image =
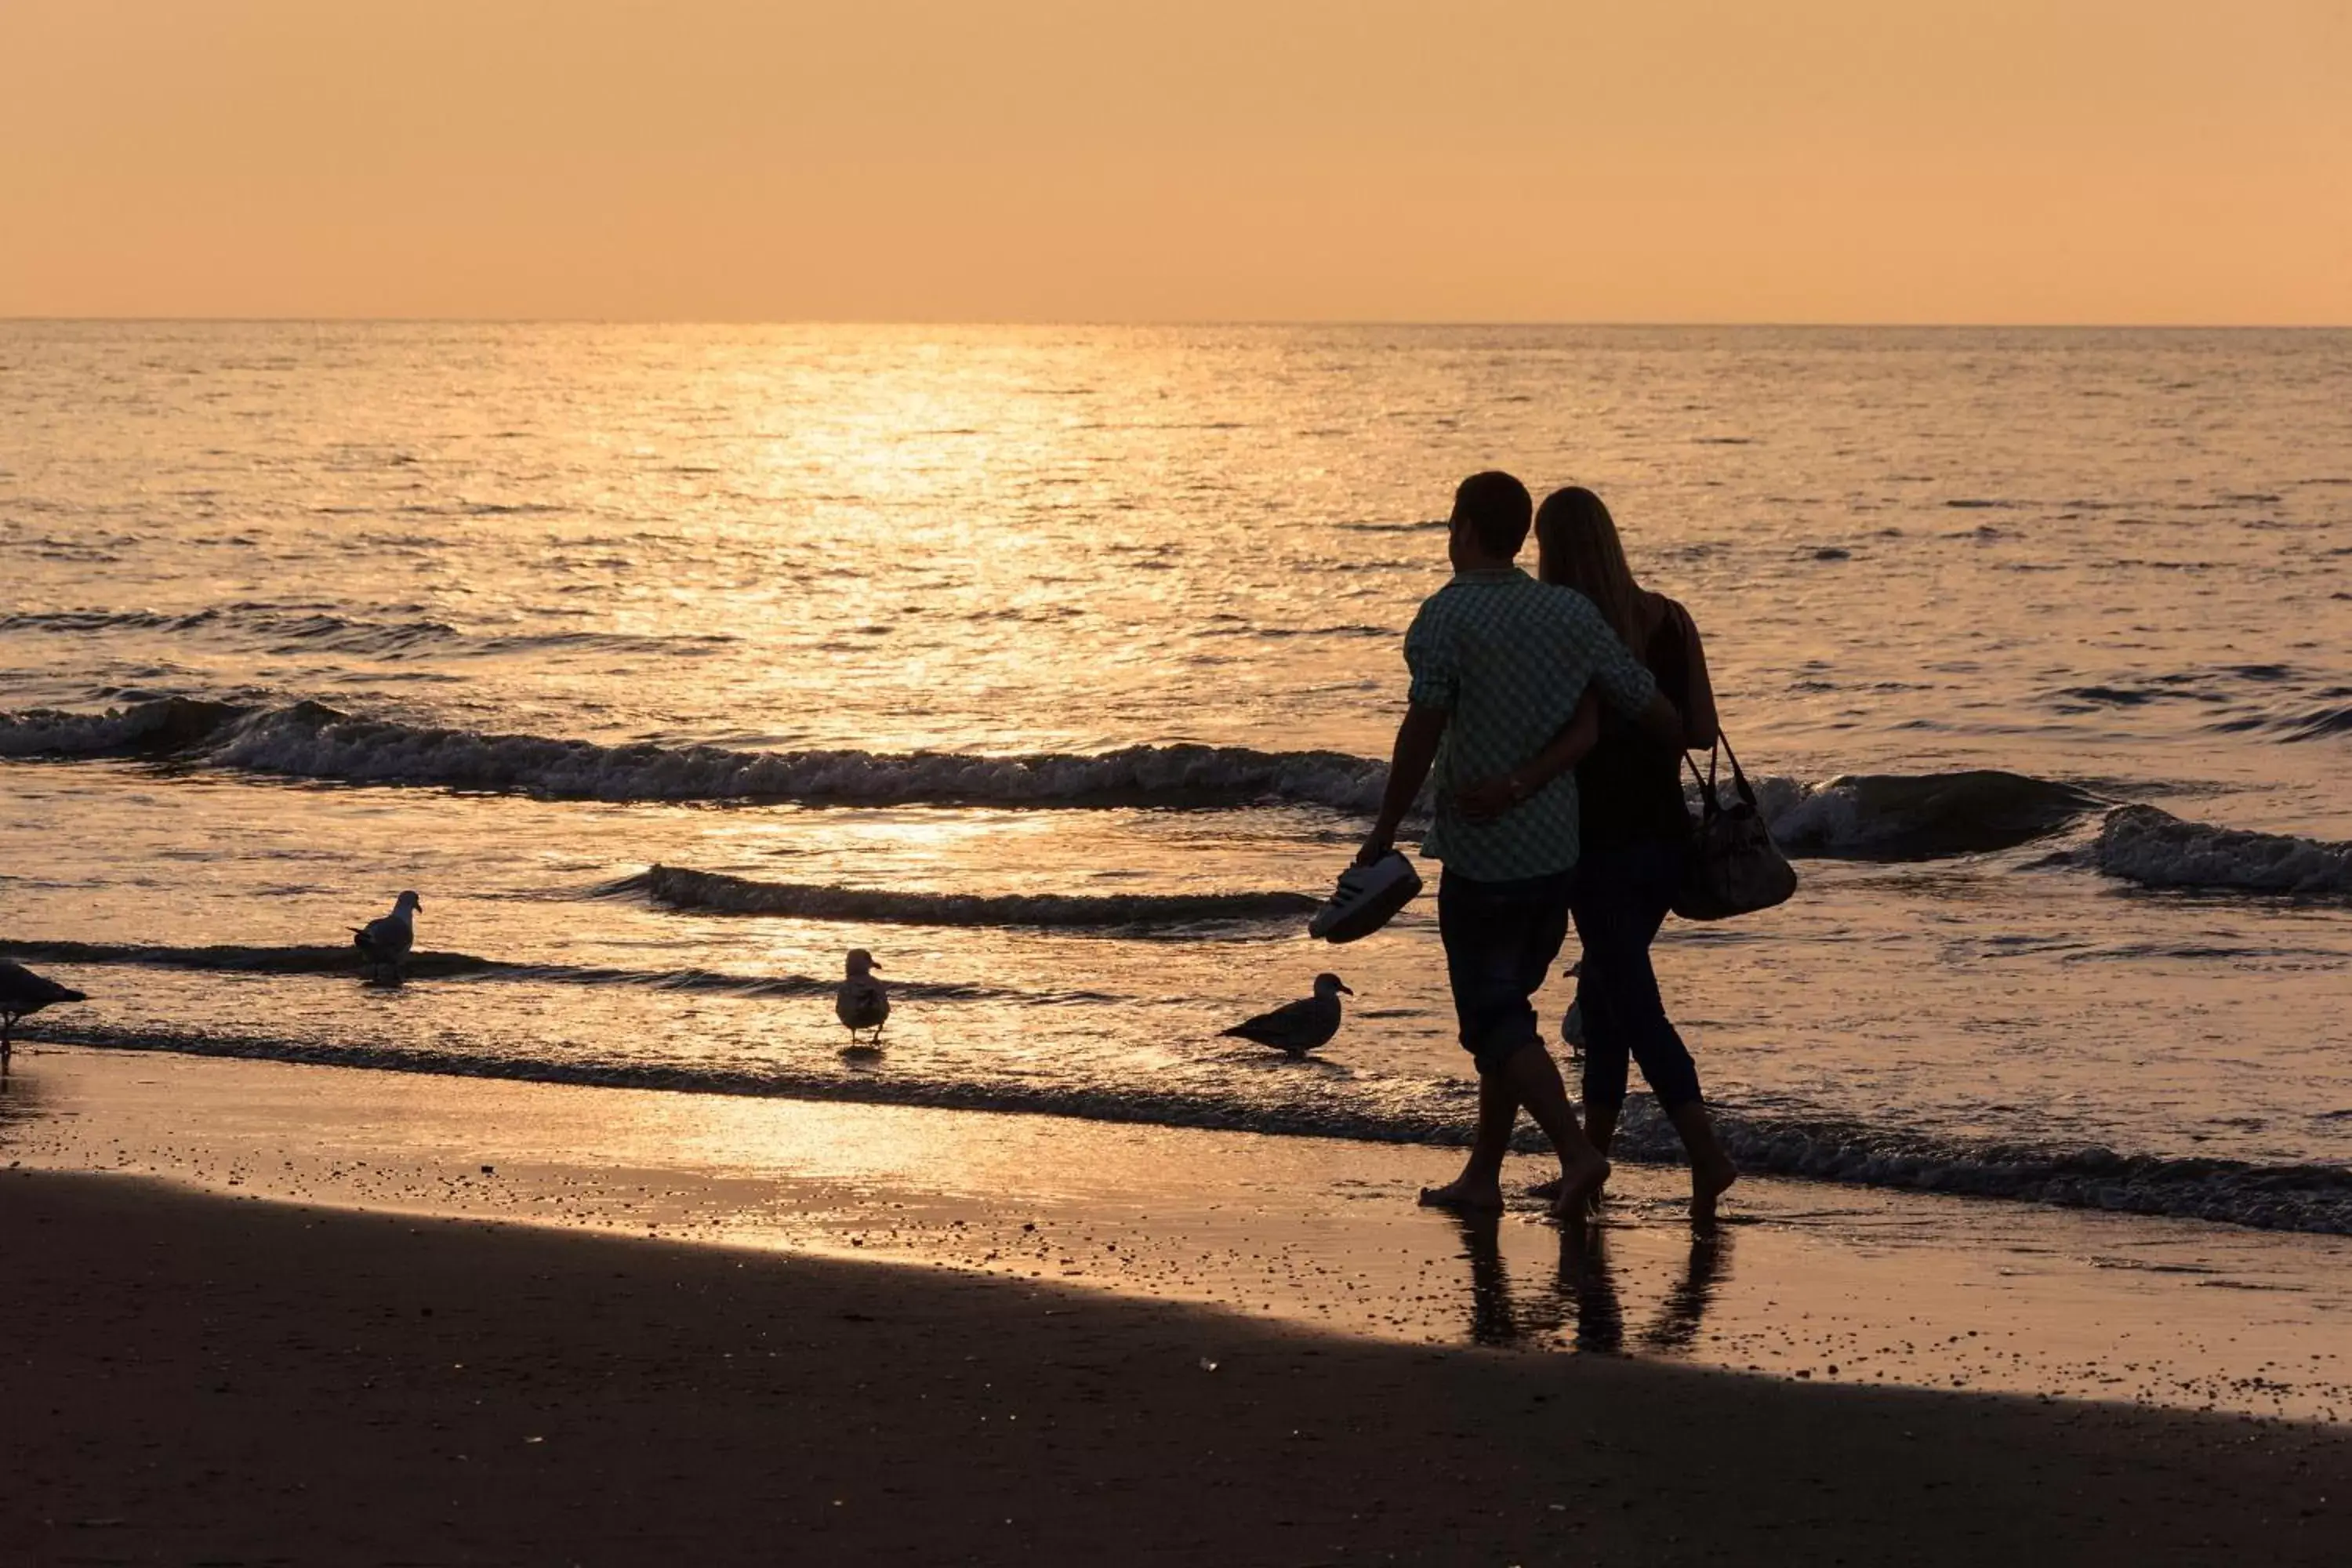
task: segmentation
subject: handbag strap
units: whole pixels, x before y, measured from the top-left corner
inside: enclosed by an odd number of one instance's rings
[[[1695,782],[1700,785],[1702,815],[1710,817],[1722,809],[1717,789],[1717,766],[1720,758],[1729,758],[1733,783],[1738,796],[1751,810],[1760,810],[1758,797],[1726,734],[1718,725],[1716,740],[1710,748],[1709,764],[1703,777],[1687,748],[1682,754]]]
[[[1716,747],[1711,745],[1709,765],[1706,773],[1702,775],[1689,750],[1685,748],[1682,753],[1683,760],[1699,788],[1702,816],[1710,818],[1719,811],[1720,807],[1716,790],[1717,754]]]
[[[1735,787],[1741,800],[1752,810],[1760,809],[1756,793],[1748,779],[1727,737],[1718,727],[1717,739],[1731,763]]]

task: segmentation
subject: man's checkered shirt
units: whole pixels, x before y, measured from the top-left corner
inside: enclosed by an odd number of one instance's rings
[[[1605,700],[1629,715],[1640,713],[1655,693],[1655,679],[1618,638],[1589,599],[1570,589],[1539,583],[1517,567],[1461,572],[1423,604],[1404,640],[1412,702],[1451,714],[1435,767],[1436,816],[1422,851],[1461,876],[1482,881],[1511,880],[1570,869],[1579,859],[1579,800],[1572,769],[1500,817],[1479,824],[1464,819],[1450,803],[1454,788],[1498,777],[1536,756],[1571,719],[1588,683],[1597,686]]]

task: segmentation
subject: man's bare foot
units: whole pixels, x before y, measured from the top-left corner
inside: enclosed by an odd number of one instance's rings
[[[1710,1227],[1717,1222],[1717,1199],[1737,1182],[1739,1173],[1728,1159],[1719,1157],[1702,1165],[1694,1164],[1692,1175],[1693,1193],[1690,1213],[1695,1226]]]
[[[1564,1169],[1555,1189],[1550,1212],[1556,1219],[1581,1224],[1590,1216],[1599,1194],[1612,1172],[1611,1163],[1592,1152],[1586,1161]]]
[[[1420,1205],[1465,1213],[1499,1211],[1505,1206],[1498,1181],[1475,1182],[1465,1176],[1441,1186],[1422,1188],[1419,1197]]]

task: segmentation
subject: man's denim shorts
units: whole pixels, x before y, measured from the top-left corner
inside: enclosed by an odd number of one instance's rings
[[[1528,1045],[1541,1045],[1540,1026],[1531,999],[1543,985],[1565,942],[1576,872],[1572,869],[1507,881],[1476,881],[1446,869],[1438,894],[1439,924],[1463,1047],[1472,1055],[1482,1074],[1493,1071]]]

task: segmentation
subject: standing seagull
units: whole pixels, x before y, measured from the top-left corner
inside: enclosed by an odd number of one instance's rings
[[[383,971],[389,969],[393,983],[399,982],[403,964],[413,947],[415,915],[422,908],[419,895],[412,890],[400,892],[391,913],[353,930],[354,943],[368,965],[371,980],[381,979]]]
[[[32,972],[13,962],[0,958],[0,1073],[5,1073],[13,1050],[12,1033],[16,1022],[55,1003],[75,1003],[87,1001],[85,994],[68,988]]]
[[[837,991],[835,1010],[838,1020],[851,1031],[853,1047],[864,1043],[877,1047],[882,1029],[891,1007],[884,984],[871,973],[877,967],[868,950],[851,949],[846,955],[846,976]],[[874,1033],[870,1042],[858,1042],[858,1032],[870,1028]]]
[[[1282,1050],[1295,1059],[1303,1059],[1307,1053],[1331,1040],[1343,1021],[1339,994],[1355,994],[1336,974],[1326,973],[1317,975],[1312,997],[1294,1001],[1221,1032],[1222,1037],[1236,1037]]]

